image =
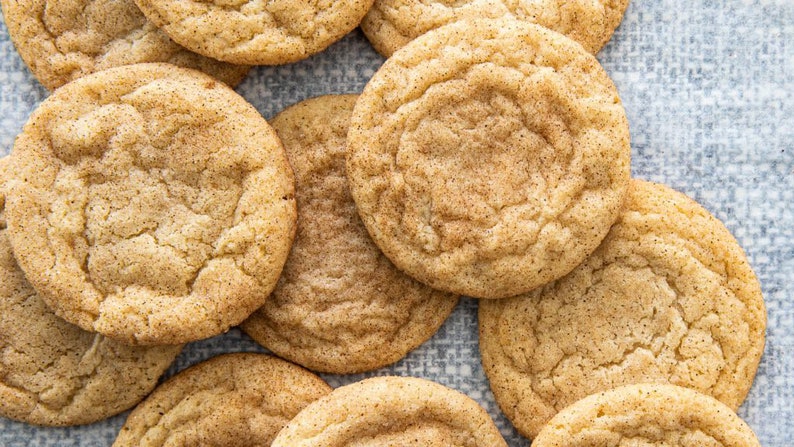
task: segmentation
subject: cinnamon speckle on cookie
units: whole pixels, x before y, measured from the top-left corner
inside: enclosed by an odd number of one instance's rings
[[[572,40],[534,24],[508,19],[492,20],[463,20],[434,30],[411,42],[388,59],[367,84],[355,107],[348,136],[347,170],[351,192],[363,221],[374,241],[398,268],[432,287],[478,298],[502,298],[520,294],[567,274],[598,246],[619,213],[629,180],[629,127],[617,90],[597,60]]]
[[[212,80],[208,75],[166,64],[139,64],[111,69],[83,77],[55,91],[33,114],[13,147],[15,181],[7,196],[6,214],[10,240],[28,279],[57,314],[83,328],[134,344],[174,344],[216,335],[239,323],[263,303],[277,281],[294,237],[296,215],[293,176],[278,136],[256,110],[228,87],[204,88]]]

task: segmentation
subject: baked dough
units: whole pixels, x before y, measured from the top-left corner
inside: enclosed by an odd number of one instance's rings
[[[531,438],[561,409],[587,395],[626,384],[654,382],[685,386],[713,396],[736,411],[750,389],[763,351],[766,317],[760,286],[740,246],[721,222],[687,196],[662,185],[634,179],[624,211],[600,247],[568,276],[520,297],[479,303],[480,347],[484,369],[499,406],[522,434]]]
[[[479,298],[502,298],[520,294],[567,274],[597,247],[618,215],[629,180],[630,149],[628,123],[616,89],[596,59],[572,40],[534,24],[507,19],[495,20],[463,20],[432,31],[416,39],[389,58],[368,83],[355,106],[348,136],[347,168],[351,191],[364,224],[375,242],[397,267],[430,287]]]
[[[21,267],[31,283],[57,315],[79,326],[131,344],[176,344],[220,334],[241,322],[262,305],[276,283],[294,237],[296,215],[293,176],[278,136],[256,110],[227,86],[202,73],[165,64],[140,64],[114,68],[83,77],[57,90],[35,110],[13,147],[15,181],[7,196],[8,233]]]

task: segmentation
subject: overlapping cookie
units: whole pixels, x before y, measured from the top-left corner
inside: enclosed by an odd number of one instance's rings
[[[625,0],[521,0],[515,1],[493,0],[468,0],[451,2],[443,0],[375,0],[374,4],[362,21],[361,28],[377,51],[387,57],[419,35],[457,20],[481,18],[496,18],[507,16],[537,24],[561,33],[582,44],[589,52],[596,53],[607,42],[620,23],[629,1]]]
[[[662,185],[633,180],[625,208],[601,246],[571,273],[557,281],[519,297],[479,303],[480,347],[484,369],[499,406],[522,434],[531,438],[561,409],[590,394],[627,384],[647,382],[671,383],[709,394],[736,410],[749,392],[763,350],[766,318],[761,288],[741,248],[722,223],[690,198]]]
[[[147,62],[166,62],[203,71],[232,86],[238,84],[249,71],[249,67],[229,64],[193,53],[178,45],[146,18],[132,0],[0,0],[9,33],[22,58],[39,81],[46,87],[51,90],[79,77],[116,66]]]
[[[544,427],[532,443],[532,447],[588,447],[592,446],[615,447],[626,445],[669,447],[706,446],[721,447],[760,447],[758,440],[750,428],[726,405],[707,395],[685,388],[672,385],[652,384],[637,384],[624,386],[586,397],[561,411]]]
[[[371,5],[373,0],[337,0],[332,2],[283,0],[260,2],[205,0],[134,0],[145,15],[178,43],[198,53],[217,59],[239,64],[266,65],[284,64],[304,59],[323,50],[356,27]]]
[[[310,403],[331,392],[331,388],[320,378],[298,366],[268,355],[247,353],[221,355],[195,365],[179,373],[159,387],[129,415],[113,446],[118,447],[195,446],[269,446],[276,435],[296,414]]]
[[[307,406],[281,431],[273,442],[271,447],[338,447],[354,445],[358,447],[397,446],[459,446],[482,447],[508,447],[487,412],[473,400],[457,391],[424,379],[405,377],[376,377],[338,388],[328,395]]]
[[[480,298],[501,298],[523,293],[566,274],[596,248],[618,215],[629,180],[629,134],[627,120],[615,87],[596,59],[571,39],[536,25],[509,19],[492,20],[463,20],[432,31],[411,42],[388,59],[367,84],[355,107],[348,136],[347,169],[351,192],[363,221],[374,241],[399,269],[435,288]]]
[[[4,193],[0,186],[0,353],[0,416],[6,417],[37,425],[62,426],[92,423],[119,413],[133,406],[145,397],[155,386],[159,378],[181,350],[181,346],[130,347],[95,333],[87,332],[56,317],[26,280],[23,273],[18,267],[6,234],[4,214]],[[9,177],[8,157],[0,158],[0,185]]]
[[[457,304],[457,296],[433,290],[398,271],[372,242],[359,218],[348,190],[345,172],[345,140],[356,95],[335,95],[314,98],[295,105],[282,112],[271,121],[283,143],[296,177],[296,199],[298,206],[298,228],[295,242],[277,287],[262,307],[242,324],[242,328],[257,341],[278,355],[316,371],[339,373],[351,373],[375,369],[395,362],[434,334]]]
[[[278,136],[256,110],[227,86],[202,73],[165,64],[138,64],[111,69],[83,77],[57,90],[36,109],[14,145],[13,154],[15,181],[7,196],[6,213],[9,236],[17,258],[29,281],[59,316],[89,330],[134,344],[173,344],[217,335],[240,323],[263,303],[278,279],[294,236],[296,215],[293,176]]]

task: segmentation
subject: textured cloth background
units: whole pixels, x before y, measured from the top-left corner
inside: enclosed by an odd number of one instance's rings
[[[642,178],[662,182],[690,195],[724,222],[745,249],[762,283],[768,314],[766,349],[753,387],[739,414],[751,425],[765,447],[794,446],[794,206],[794,0],[634,0],[612,41],[597,55],[619,88],[631,125],[633,175]],[[360,92],[382,61],[358,30],[323,53],[301,63],[280,67],[258,67],[237,89],[268,119],[290,104],[319,94]],[[477,400],[491,413],[511,446],[527,446],[530,442],[516,434],[495,403],[480,365],[477,341],[476,301],[465,298],[436,336],[399,363],[367,375],[393,374],[426,377],[457,389]],[[0,31],[0,155],[10,152],[14,139],[34,107],[47,96],[47,91],[37,83],[19,59],[3,25]],[[62,429],[38,428],[0,418],[0,446],[110,446],[126,415],[88,426]],[[222,352],[263,350],[235,328],[228,334],[188,345],[167,375]],[[359,376],[324,376],[334,387],[364,378]]]

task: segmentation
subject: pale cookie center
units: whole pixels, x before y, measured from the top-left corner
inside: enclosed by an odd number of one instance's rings
[[[485,72],[501,69],[485,65],[472,68],[465,78],[434,85],[419,99],[398,113],[410,113],[396,156],[397,177],[394,183],[403,187],[404,200],[403,227],[416,246],[431,254],[452,251],[465,246],[475,247],[481,259],[493,259],[509,253],[522,254],[540,238],[545,225],[557,219],[584,186],[580,158],[574,150],[576,139],[574,117],[564,116],[569,104],[564,92],[560,93],[551,73],[539,72],[525,82],[515,81],[508,75],[499,77],[500,81],[490,81]]]
[[[410,420],[408,424],[402,424],[398,422],[394,422],[393,426],[387,428],[377,425],[378,432],[361,433],[354,439],[347,439],[337,445],[351,447],[375,447],[396,445],[410,447],[440,447],[466,445],[472,442],[472,434],[464,430],[455,430],[447,424],[431,420],[427,420],[420,423]]]
[[[132,54],[157,47],[163,51],[167,50],[175,51],[167,43],[165,38],[146,19],[131,0],[116,1],[110,0],[59,0],[46,2],[41,19],[43,25],[54,45],[55,51],[48,55],[47,63],[58,76],[70,76],[75,72],[90,72],[98,68],[116,64],[129,63]]]
[[[200,390],[184,398],[161,416],[156,426],[149,428],[141,439],[143,445],[199,445],[211,447],[233,446],[238,447],[252,447],[264,445],[270,445],[278,430],[288,422],[289,418],[276,409],[269,406],[262,398],[255,395],[243,393],[230,386],[229,389],[216,388],[208,390]]]
[[[281,29],[287,36],[310,40],[317,33],[323,30],[318,20],[322,18],[324,9],[329,9],[333,7],[333,2],[304,0],[300,1],[290,0],[223,0],[199,0],[195,12],[198,16],[191,19],[196,25],[200,25],[201,15],[206,15],[208,21],[215,26],[221,26],[224,20],[230,23],[237,23],[238,33],[243,29],[248,29],[250,35],[246,38],[242,38],[242,33],[234,44],[243,45],[258,34],[262,33],[268,27]]]
[[[202,121],[188,114],[160,109],[140,111],[130,104],[113,104],[96,107],[70,120],[64,119],[51,130],[53,149],[66,164],[59,171],[54,184],[55,191],[48,218],[56,234],[69,243],[89,280],[105,296],[132,287],[151,290],[163,295],[180,296],[188,294],[200,270],[213,255],[215,242],[225,228],[231,226],[236,206],[242,193],[241,173],[233,167],[226,172],[210,172],[201,167],[208,161],[202,157],[189,164],[191,148],[210,145],[213,120]]]
[[[60,53],[80,52],[95,55],[100,54],[108,42],[126,35],[133,31],[140,29],[148,22],[131,0],[120,1],[106,0],[60,0],[46,2],[42,22],[47,30],[54,38],[56,46]]]

